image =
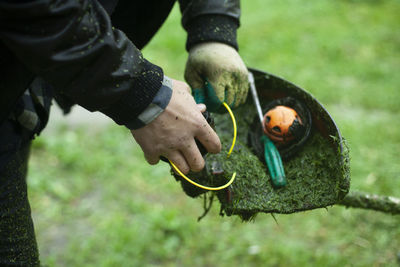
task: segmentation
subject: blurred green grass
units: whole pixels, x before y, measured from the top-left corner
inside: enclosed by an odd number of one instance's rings
[[[146,164],[139,148],[125,129],[116,126],[103,129],[84,128],[72,131],[68,126],[62,126],[54,133],[45,133],[34,142],[29,173],[29,193],[35,221],[42,262],[50,266],[317,266],[397,266],[400,249],[400,217],[375,212],[335,207],[290,215],[276,215],[277,224],[270,215],[259,215],[253,223],[242,223],[237,217],[219,217],[217,204],[207,217],[197,224],[196,218],[202,213],[202,200],[187,198],[169,173],[169,169],[164,163],[153,167]],[[400,104],[400,77],[398,73],[400,66],[400,2],[393,0],[366,1],[358,0],[312,0],[308,1],[292,0],[283,1],[254,0],[242,2],[242,23],[239,33],[240,53],[248,66],[277,74],[310,91],[330,111],[351,147],[352,190],[361,190],[373,193],[400,196]],[[165,73],[170,77],[182,79],[187,54],[184,50],[185,33],[180,26],[180,15],[176,5],[172,14],[157,35],[143,52],[147,59],[163,67]]]

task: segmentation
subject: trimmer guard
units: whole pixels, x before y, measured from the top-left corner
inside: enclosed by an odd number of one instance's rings
[[[267,167],[263,161],[258,157],[260,147],[250,140],[261,131],[261,125],[253,123],[256,119],[256,109],[250,96],[244,105],[234,110],[238,126],[238,140],[234,151],[228,159],[227,152],[232,139],[232,125],[228,114],[214,114],[216,130],[221,139],[224,151],[217,155],[207,154],[206,159],[206,167],[201,173],[192,173],[188,176],[201,184],[212,186],[219,186],[229,180],[233,172],[237,173],[236,179],[230,187],[216,193],[221,205],[221,212],[227,215],[238,215],[245,220],[249,219],[259,212],[270,213],[281,213],[285,214],[330,206],[340,201],[348,193],[350,184],[349,169],[349,156],[347,147],[333,119],[322,105],[309,93],[297,86],[283,79],[268,73],[253,69],[249,69],[254,75],[257,91],[263,108],[273,100],[288,97],[293,97],[300,101],[307,107],[311,114],[312,120],[311,132],[307,140],[295,154],[283,161],[285,171],[288,184],[284,188],[275,189],[271,183]],[[193,198],[207,191],[198,188],[177,177],[186,193]],[[218,174],[222,169],[224,174]]]

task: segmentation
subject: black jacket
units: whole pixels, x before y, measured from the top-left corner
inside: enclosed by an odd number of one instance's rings
[[[15,103],[35,76],[40,76],[55,88],[56,93],[92,111],[99,111],[109,116],[119,124],[126,125],[137,117],[149,104],[160,89],[163,78],[162,69],[143,58],[140,49],[151,39],[168,15],[175,1],[171,0],[148,0],[144,1],[124,0],[97,1],[93,0],[38,0],[34,1],[12,0],[0,0],[0,122],[5,119]],[[239,25],[239,0],[200,0],[194,1],[180,0],[183,27],[188,31],[187,49],[198,42],[215,41],[227,43],[237,48],[236,39],[236,30]],[[108,13],[112,14],[111,20]]]

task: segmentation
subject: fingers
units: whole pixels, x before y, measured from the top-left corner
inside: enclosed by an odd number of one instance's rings
[[[202,113],[206,111],[206,105],[201,103],[199,104],[197,104],[197,106],[198,110]]]
[[[236,108],[237,104],[235,101],[237,94],[236,90],[233,88],[231,84],[227,84],[225,91],[226,95],[225,101],[231,108],[234,103]]]
[[[203,88],[204,84],[204,82],[202,78],[196,71],[190,62],[188,61],[186,65],[184,77],[185,79],[191,87],[192,88],[194,89]]]
[[[154,154],[144,153],[145,158],[147,162],[151,165],[154,165],[158,164],[158,163],[160,159],[158,155]]]
[[[201,171],[204,168],[205,162],[193,138],[192,140],[183,145],[179,150],[176,149],[165,153],[167,158],[171,161],[177,166],[179,170],[186,174],[191,170],[195,172]],[[160,156],[156,153],[145,153],[144,155],[147,162],[151,165],[155,165],[160,161]]]
[[[239,104],[243,104],[246,101],[249,88],[248,73],[248,72],[247,68],[244,68],[245,72],[244,70],[240,75],[240,80],[238,83],[240,87],[239,89],[240,91],[240,99]]]
[[[191,170],[196,172],[201,171],[204,167],[205,163],[203,158],[193,138],[181,151],[185,158]]]
[[[247,94],[249,85],[247,79],[243,79],[243,77],[241,77],[236,84],[237,87],[235,91],[237,92],[236,94],[236,98],[234,103],[234,107],[236,107],[246,102]]]
[[[246,101],[249,90],[249,83],[246,82],[243,86],[244,89],[242,95],[242,102],[239,104],[244,104]]]
[[[170,161],[174,163],[174,164],[182,173],[187,174],[190,170],[189,164],[187,162],[181,152],[180,152],[176,150],[171,152],[167,155],[166,156]]]
[[[209,153],[213,153],[215,154],[220,152],[221,150],[221,143],[219,138],[215,131],[213,130],[207,122],[205,122],[205,124],[199,130],[196,134],[196,138],[200,141],[207,150]]]
[[[233,97],[233,103],[231,102],[230,106],[237,107],[245,102],[247,96],[248,88],[248,81],[247,70],[245,69],[247,71],[243,72],[243,71],[236,73],[231,73],[231,78],[230,76],[231,83],[228,88],[228,94],[227,100],[231,100]],[[230,90],[231,92],[230,94],[229,92]]]
[[[216,97],[220,100],[221,104],[223,102],[225,102],[225,87],[226,85],[224,81],[217,80],[215,81],[209,80],[211,81],[209,81],[214,90]]]
[[[244,104],[246,101],[248,93],[249,88],[249,84],[247,80],[243,83],[242,83],[241,87],[241,91],[240,98],[241,100],[239,104]]]
[[[230,71],[211,78],[210,82],[214,89],[216,95],[221,102],[225,102],[232,107],[236,107],[245,102],[247,95],[248,89],[247,72],[234,72]]]

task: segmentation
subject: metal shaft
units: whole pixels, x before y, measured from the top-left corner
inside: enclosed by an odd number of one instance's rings
[[[262,128],[263,128],[263,115],[262,110],[258,96],[255,85],[254,77],[252,73],[250,71],[248,74],[248,78],[250,86],[251,93],[255,104]]]

